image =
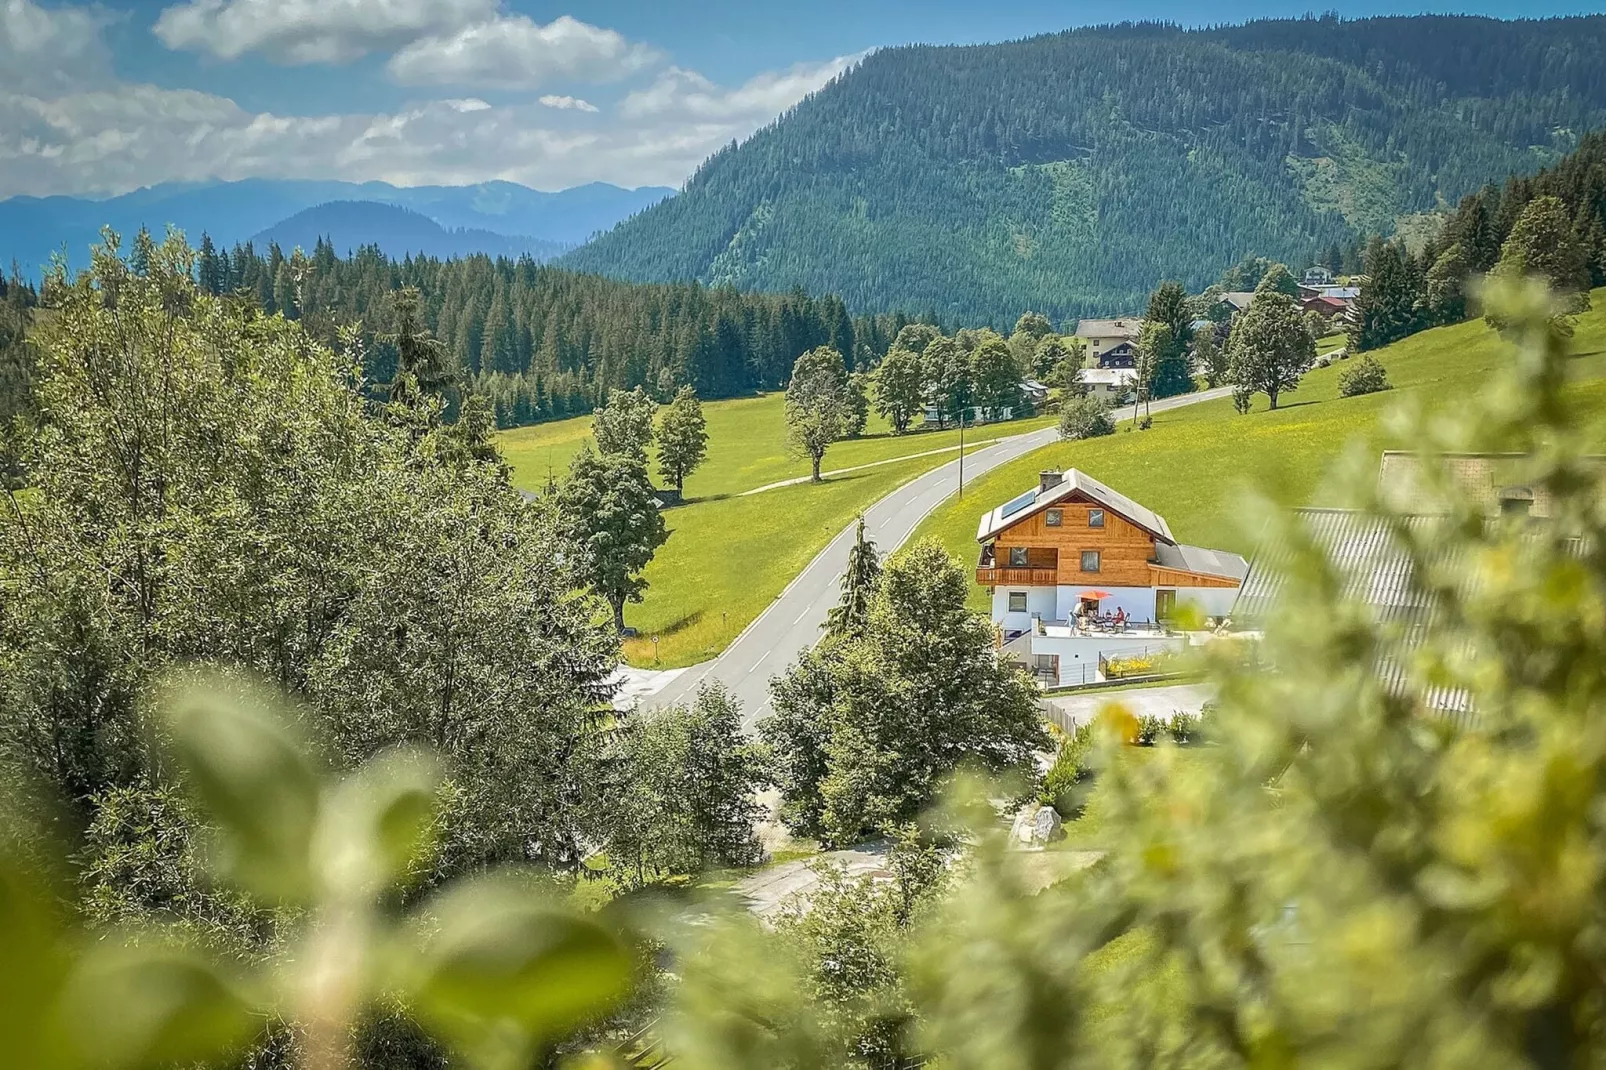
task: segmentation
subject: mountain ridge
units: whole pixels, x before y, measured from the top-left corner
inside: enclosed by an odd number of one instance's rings
[[[382,182],[246,179],[240,181],[159,184],[101,200],[60,195],[48,197],[23,196],[0,200],[0,256],[17,259],[25,273],[37,272],[65,245],[72,265],[82,268],[102,226],[109,225],[126,239],[142,225],[159,234],[169,223],[180,227],[195,245],[205,232],[219,246],[230,247],[316,206],[338,201],[390,204],[425,215],[447,231],[469,229],[511,238],[575,246],[675,192],[665,187],[625,188],[597,182],[549,193],[502,180],[461,186],[401,187]]]
[[[877,51],[747,140],[710,156],[674,199],[650,208],[560,259],[561,265],[641,281],[684,279],[765,289],[839,293],[856,310],[914,309],[950,320],[1007,326],[1026,308],[1060,319],[1136,308],[1156,282],[1172,277],[1200,289],[1247,253],[1304,263],[1424,212],[1441,211],[1484,184],[1555,162],[1586,131],[1606,123],[1606,17],[1503,22],[1479,17],[1413,16],[1362,20],[1272,20],[1193,31],[1150,23],[1086,28],[1001,44],[897,47]]]
[[[299,247],[310,253],[319,240],[328,240],[337,255],[345,256],[362,247],[377,247],[393,260],[420,255],[442,259],[460,258],[476,254],[513,259],[528,256],[541,263],[563,253],[570,245],[524,235],[506,235],[475,228],[447,228],[426,215],[401,206],[373,201],[332,201],[303,210],[250,237],[252,245],[264,249],[274,242],[284,251]]]

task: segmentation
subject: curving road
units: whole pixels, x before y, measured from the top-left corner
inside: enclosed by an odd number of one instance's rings
[[[839,585],[855,535],[856,520],[839,533],[718,658],[687,670],[643,704],[658,707],[692,695],[703,680],[722,681],[742,705],[744,728],[750,729],[769,712],[768,683],[771,676],[781,673],[801,652],[815,644],[828,612],[839,596]],[[924,518],[958,490],[958,459],[918,476],[872,505],[865,513],[867,532],[883,556],[902,545]],[[988,470],[1056,441],[1058,428],[1051,427],[999,440],[965,455],[963,461],[966,484]],[[1157,413],[1230,395],[1230,388],[1219,388],[1154,402],[1151,410]],[[997,502],[976,502],[977,515]]]

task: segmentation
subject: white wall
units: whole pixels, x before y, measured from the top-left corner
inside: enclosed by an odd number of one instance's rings
[[[1058,586],[1054,620],[1069,620],[1073,616],[1083,590],[1100,590],[1108,592],[1111,597],[1100,600],[1099,612],[1111,616],[1123,607],[1129,620],[1154,621],[1157,590],[1177,590],[1177,606],[1195,603],[1206,616],[1223,616],[1229,613],[1238,595],[1238,588],[1167,588],[1103,586],[1092,583],[1084,586]]]
[[[1100,636],[1071,637],[1063,638],[1033,635],[1030,640],[1032,654],[1059,655],[1059,677],[1057,686],[1068,686],[1093,681],[1100,654],[1107,657],[1118,654],[1165,649],[1181,650],[1186,643],[1182,637]]]
[[[995,588],[992,601],[992,617],[1007,633],[1026,631],[1032,627],[1031,618],[1034,612],[1046,621],[1056,620],[1056,588],[1047,586],[1027,587],[1000,587]],[[1008,612],[1009,593],[1022,591],[1027,593],[1027,612]]]

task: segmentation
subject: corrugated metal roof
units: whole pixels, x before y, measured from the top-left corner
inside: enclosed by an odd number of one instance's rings
[[[1309,508],[1294,511],[1314,543],[1334,566],[1340,578],[1340,598],[1371,606],[1378,621],[1398,626],[1405,653],[1423,642],[1436,622],[1437,608],[1433,597],[1417,585],[1412,559],[1397,539],[1388,520],[1359,511]],[[1291,545],[1273,541],[1257,551],[1231,615],[1237,624],[1261,625],[1280,595],[1293,554]],[[1436,687],[1419,696],[1424,705],[1462,727],[1474,724],[1477,718],[1470,696],[1460,688]],[[1386,689],[1399,696],[1410,691],[1409,668],[1402,660],[1384,655],[1375,668]],[[1428,536],[1445,518],[1420,514],[1402,519],[1405,528],[1416,536]],[[1453,566],[1452,550],[1446,549],[1432,566]],[[1571,552],[1583,553],[1584,545],[1576,540],[1568,545]]]

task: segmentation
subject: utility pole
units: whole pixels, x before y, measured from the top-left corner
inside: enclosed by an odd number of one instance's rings
[[[964,435],[966,408],[961,406],[960,413],[958,475],[958,498],[962,500],[964,480],[963,471],[964,449]]]

